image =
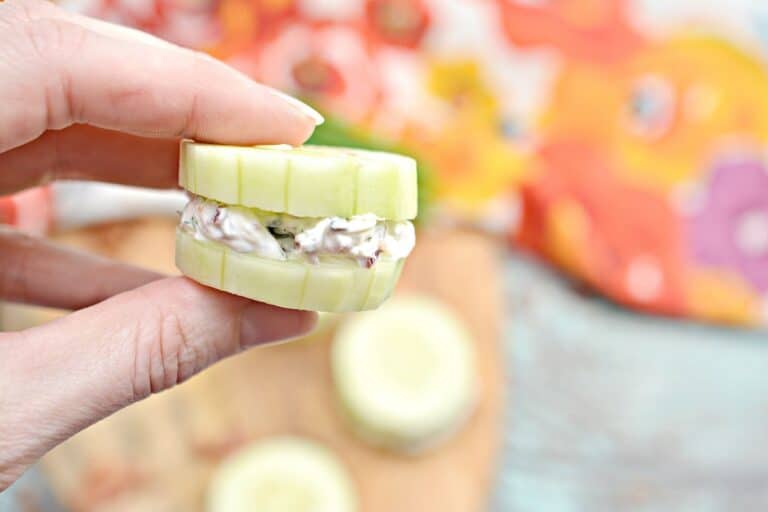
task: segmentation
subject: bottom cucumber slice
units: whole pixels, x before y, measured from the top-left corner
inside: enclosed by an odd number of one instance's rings
[[[332,370],[336,391],[343,410],[357,434],[371,444],[411,453],[419,452],[434,446],[460,428],[471,413],[477,395],[474,352],[471,338],[461,320],[448,308],[437,300],[421,296],[400,296],[392,299],[378,310],[353,316],[343,322],[338,328],[332,349]]]
[[[390,296],[398,279],[404,262],[403,258],[397,261],[381,259],[371,268],[362,268],[353,262],[322,262],[315,264],[298,261],[280,261],[237,252],[223,245],[196,240],[191,234],[179,229],[176,235],[176,265],[183,274],[201,283],[224,291],[256,300],[288,308],[328,312],[340,312],[359,311],[377,308]]]
[[[209,485],[206,512],[352,512],[357,510],[357,499],[354,487],[346,469],[328,449],[311,441],[292,437],[280,437],[253,443],[229,457],[216,470]]]

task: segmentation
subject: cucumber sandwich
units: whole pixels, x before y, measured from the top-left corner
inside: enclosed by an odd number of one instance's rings
[[[405,259],[415,244],[414,227],[410,221],[417,215],[417,177],[415,160],[401,155],[356,149],[309,146],[294,148],[287,146],[234,147],[184,141],[181,148],[180,185],[190,193],[191,199],[182,212],[176,243],[176,263],[181,272],[200,283],[238,295],[288,308],[334,312],[375,309],[389,297],[397,281]]]

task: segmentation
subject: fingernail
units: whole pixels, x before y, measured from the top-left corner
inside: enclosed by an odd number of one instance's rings
[[[241,318],[240,343],[243,348],[251,347],[256,345],[269,344],[289,340],[307,334],[314,328],[317,321],[317,314],[313,312],[290,310],[267,306],[260,303],[254,303],[246,306],[243,311]]]
[[[314,122],[316,126],[323,124],[325,120],[323,116],[317,111],[305,103],[292,96],[286,94],[276,89],[270,89],[272,93],[279,97],[296,108],[303,114],[311,118]]]

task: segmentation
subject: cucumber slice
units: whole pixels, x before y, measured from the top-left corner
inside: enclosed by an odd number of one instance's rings
[[[337,331],[332,350],[332,368],[336,391],[343,409],[353,428],[363,439],[375,445],[412,453],[422,451],[442,441],[461,426],[470,413],[476,397],[475,359],[470,336],[461,321],[445,306],[433,299],[419,296],[403,296],[394,298],[377,311],[355,315],[341,324]]]
[[[295,148],[280,146],[239,147],[207,144],[186,141],[182,143],[179,182],[182,187],[196,194],[228,204],[234,204],[304,217],[350,216],[371,213],[388,220],[412,220],[417,214],[417,174],[415,160],[405,156],[357,149],[310,146]]]
[[[195,171],[194,178],[196,190],[205,190],[211,197],[228,204],[238,204],[240,197],[240,164],[239,151],[218,151],[216,146],[212,145],[199,147],[194,155],[187,155],[182,159],[186,163],[193,163]]]
[[[226,247],[214,244],[206,244],[199,242],[189,235],[177,229],[175,254],[177,267],[184,273],[191,272],[195,280],[215,288],[221,288]]]
[[[321,262],[316,264],[298,261],[281,261],[237,252],[219,244],[200,241],[181,229],[177,229],[176,240],[176,265],[183,274],[201,283],[227,292],[283,307],[316,311],[337,312],[358,311],[376,308],[390,296],[399,276],[404,260],[393,261],[381,258],[372,268],[362,268],[352,261]]]
[[[358,509],[355,490],[347,471],[332,453],[322,446],[310,441],[292,437],[280,437],[251,444],[228,458],[215,471],[208,490],[206,511],[213,512],[352,512]]]

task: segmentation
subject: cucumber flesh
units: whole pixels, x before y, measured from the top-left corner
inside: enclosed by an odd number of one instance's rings
[[[417,174],[415,160],[405,156],[357,149],[316,146],[293,148],[286,146],[266,146],[244,147],[205,144],[187,141],[182,142],[179,178],[180,185],[192,193],[222,202],[303,217],[347,217],[369,213],[386,220],[406,220],[415,218],[417,213]]]
[[[353,512],[358,509],[355,489],[346,469],[332,453],[321,445],[303,439],[288,437],[281,437],[253,443],[228,458],[215,471],[208,490],[206,508],[207,512]]]
[[[198,282],[227,292],[287,308],[331,312],[359,311],[376,308],[390,296],[399,276],[403,260],[380,259],[372,268],[361,268],[353,261],[334,261],[314,263],[299,261],[281,261],[237,252],[220,244],[200,241],[181,229],[177,229],[176,240],[176,265],[183,274]]]
[[[376,311],[356,315],[343,322],[337,331],[332,350],[332,369],[336,391],[345,414],[358,434],[372,444],[410,453],[422,451],[447,438],[460,427],[471,412],[476,396],[475,360],[470,336],[461,321],[445,306],[434,299],[418,296],[401,296],[393,299]]]

